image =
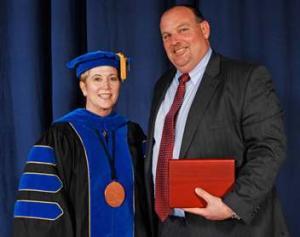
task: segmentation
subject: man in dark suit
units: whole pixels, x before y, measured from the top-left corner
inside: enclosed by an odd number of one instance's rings
[[[175,6],[164,12],[161,18],[160,27],[163,42],[166,53],[174,67],[165,73],[156,84],[152,104],[149,127],[149,143],[146,162],[146,180],[147,200],[152,220],[153,236],[183,236],[220,237],[224,236],[251,237],[289,236],[274,187],[275,179],[281,164],[285,157],[285,138],[282,119],[283,113],[273,88],[269,73],[264,67],[232,60],[213,52],[209,44],[210,28],[209,23],[205,20],[198,10],[188,6]],[[168,171],[166,159],[225,157],[231,156],[235,158],[236,178],[233,190],[222,198],[215,197],[199,187],[195,191],[199,196],[206,200],[207,204],[206,208],[172,209],[168,208],[168,179],[166,175]]]

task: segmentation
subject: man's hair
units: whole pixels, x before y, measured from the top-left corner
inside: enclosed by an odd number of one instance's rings
[[[169,8],[164,12],[166,12],[176,7],[184,7],[190,9],[193,13],[197,21],[201,22],[206,19],[204,17],[200,10],[196,7],[192,5],[188,4],[179,4],[174,6],[173,6]]]

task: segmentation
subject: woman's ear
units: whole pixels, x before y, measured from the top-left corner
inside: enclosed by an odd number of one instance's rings
[[[87,96],[86,87],[86,83],[82,81],[81,80],[79,85],[82,92],[85,97]]]

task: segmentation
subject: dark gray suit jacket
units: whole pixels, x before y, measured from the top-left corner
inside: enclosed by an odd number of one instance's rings
[[[217,54],[213,53],[205,72],[200,86],[195,97],[187,119],[180,154],[180,158],[219,157],[233,156],[236,161],[236,179],[234,190],[223,198],[224,202],[236,212],[242,219],[238,220],[233,219],[222,221],[209,221],[197,215],[186,213],[187,226],[190,230],[191,236],[216,237],[229,236],[244,237],[248,236],[259,237],[289,236],[274,187],[274,182],[280,166],[285,157],[285,137],[283,127],[283,113],[272,85],[270,75],[264,67],[232,60]],[[155,120],[159,107],[170,84],[175,74],[175,69],[172,69],[160,78],[155,87],[149,124],[149,142],[145,166],[147,201],[152,220],[152,229],[155,237],[158,222],[154,209],[154,201],[152,175],[152,154],[154,127]]]

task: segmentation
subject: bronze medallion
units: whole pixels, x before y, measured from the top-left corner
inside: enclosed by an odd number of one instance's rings
[[[111,181],[106,187],[104,193],[105,199],[108,205],[112,207],[117,207],[121,206],[124,201],[125,197],[125,192],[124,188],[120,183],[116,181]]]

